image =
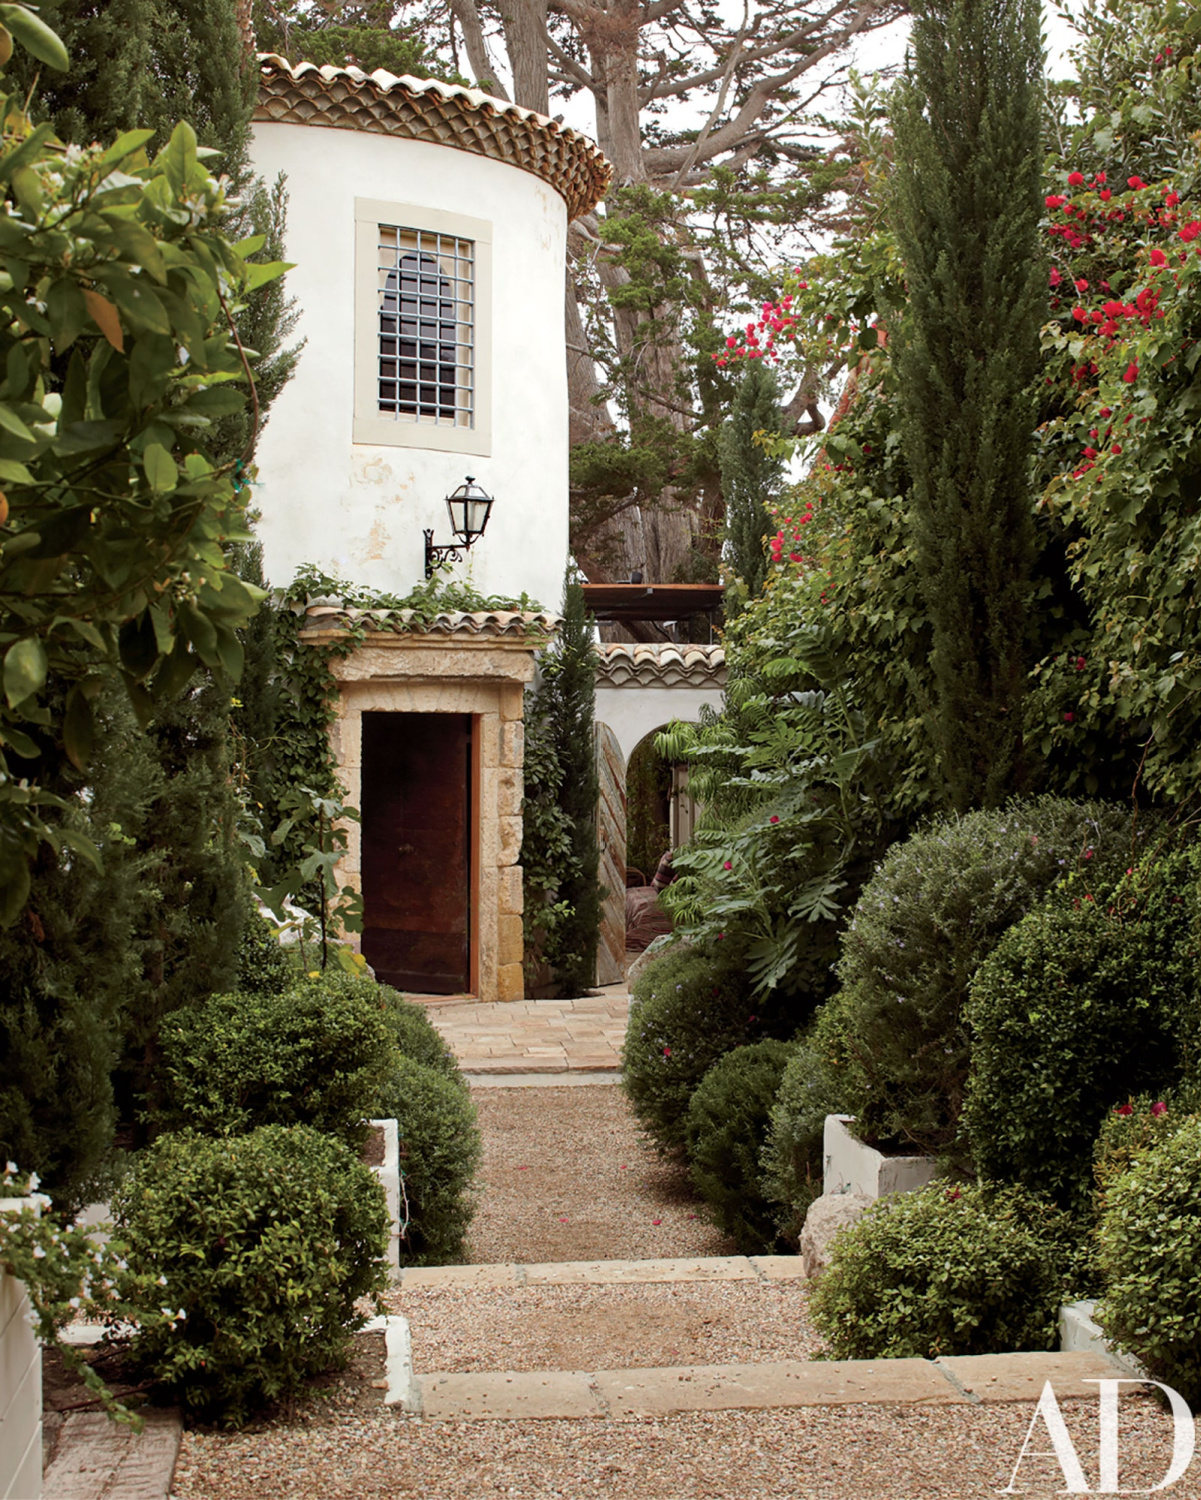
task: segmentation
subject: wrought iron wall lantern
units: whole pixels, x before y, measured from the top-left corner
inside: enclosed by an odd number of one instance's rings
[[[466,552],[485,531],[494,501],[475,481],[474,477],[468,475],[465,483],[452,492],[446,499],[452,532],[457,540],[453,544],[435,545],[433,528],[424,530],[425,548],[425,577],[432,577],[436,565],[444,561],[462,561]]]

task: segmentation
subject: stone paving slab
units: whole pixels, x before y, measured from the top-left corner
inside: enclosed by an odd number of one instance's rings
[[[1000,1355],[960,1356],[940,1359],[937,1364],[971,1399],[984,1403],[1022,1402],[1036,1404],[1047,1379],[1052,1382],[1057,1400],[1077,1398],[1096,1400],[1098,1385],[1085,1383],[1090,1380],[1121,1378],[1127,1374],[1107,1355],[1094,1352],[1018,1352]]]
[[[145,1426],[141,1434],[135,1434],[127,1424],[116,1424],[103,1413],[68,1413],[60,1432],[55,1457],[43,1476],[42,1500],[167,1500],[181,1441],[182,1425],[178,1411],[145,1411]]]
[[[676,1412],[774,1408],[822,1405],[903,1403],[925,1405],[965,1404],[967,1399],[931,1363],[917,1358],[870,1362],[787,1362],[598,1372],[592,1379],[596,1390],[613,1416],[666,1416]]]
[[[629,1004],[625,989],[573,1000],[483,1003],[473,1000],[448,999],[424,1002],[427,1015],[451,1047],[463,1070],[475,1074],[590,1072],[619,1073]]]
[[[404,1289],[452,1286],[471,1287],[516,1287],[524,1284],[523,1268],[513,1264],[491,1264],[429,1267],[406,1267],[400,1271],[400,1284]]]
[[[524,1267],[526,1285],[570,1285],[577,1284],[608,1285],[691,1282],[715,1280],[728,1281],[752,1281],[760,1279],[746,1256],[706,1258],[623,1260],[529,1264]]]
[[[446,1375],[436,1374],[417,1377],[415,1395],[404,1408],[429,1420],[504,1420],[600,1417],[607,1415],[593,1391],[589,1375],[570,1371],[504,1374]]]
[[[750,1263],[759,1274],[769,1281],[800,1280],[805,1278],[802,1257],[798,1254],[792,1255],[760,1255],[750,1257]]]
[[[469,1071],[476,1065],[472,1063],[462,1075],[470,1087],[547,1087],[548,1075],[546,1071],[534,1073],[526,1069],[513,1073]],[[619,1081],[618,1075],[610,1070],[597,1070],[593,1072],[568,1070],[553,1073],[553,1087],[580,1086],[615,1086]]]

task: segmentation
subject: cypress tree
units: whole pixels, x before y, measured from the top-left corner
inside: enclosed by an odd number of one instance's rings
[[[558,885],[557,899],[570,904],[571,912],[557,930],[555,969],[563,992],[569,996],[581,996],[594,982],[600,918],[599,863],[596,816],[599,791],[594,746],[595,660],[591,618],[586,610],[582,586],[571,580],[567,585],[563,623],[553,650],[543,664],[547,711],[553,743],[563,772],[558,801],[571,829],[572,850]]]
[[[735,575],[743,581],[748,600],[761,594],[767,575],[766,541],[772,527],[766,506],[776,495],[784,471],[783,463],[753,441],[755,432],[779,433],[783,422],[776,375],[760,361],[752,362],[748,367],[720,437],[719,454],[722,492],[725,505],[725,543],[727,560]]]
[[[920,581],[933,630],[931,731],[949,802],[957,809],[998,805],[1023,782],[1022,705],[1034,548],[1029,462],[1035,425],[1034,390],[1047,271],[1040,249],[1042,54],[1038,0],[920,0],[915,4],[910,57],[892,104],[895,156],[893,223],[906,275],[908,300],[897,338],[896,363],[904,451],[912,480],[912,523]]]

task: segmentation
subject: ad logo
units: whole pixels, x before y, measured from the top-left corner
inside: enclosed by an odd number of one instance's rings
[[[1045,1384],[1009,1483],[999,1494],[1022,1494],[1014,1485],[1022,1464],[1027,1458],[1055,1456],[1066,1482],[1063,1493],[1085,1495],[1146,1495],[1166,1491],[1183,1477],[1192,1462],[1195,1446],[1195,1421],[1188,1405],[1175,1389],[1155,1381],[1130,1379],[1090,1379],[1083,1383],[1099,1385],[1099,1481],[1097,1487],[1090,1488],[1049,1380]],[[1123,1384],[1154,1385],[1166,1395],[1173,1415],[1174,1437],[1171,1461],[1163,1480],[1147,1489],[1120,1489],[1118,1479],[1118,1415],[1119,1387]],[[1030,1449],[1036,1426],[1041,1418],[1053,1445],[1050,1450]]]

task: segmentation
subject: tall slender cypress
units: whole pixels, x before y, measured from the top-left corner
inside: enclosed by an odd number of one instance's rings
[[[779,432],[782,424],[778,385],[773,372],[760,361],[750,363],[720,437],[719,460],[726,520],[725,533],[727,559],[735,574],[744,582],[748,599],[761,594],[767,575],[766,541],[771,526],[766,504],[776,496],[783,473],[783,463],[753,441],[756,431]]]
[[[908,67],[895,92],[892,114],[896,160],[892,219],[906,275],[908,297],[896,351],[904,450],[912,478],[912,519],[918,570],[933,631],[931,729],[948,801],[957,809],[997,805],[1023,782],[1022,704],[1034,555],[1030,458],[1035,423],[1034,394],[1047,274],[1039,243],[1043,55],[1038,0],[916,0]]]

